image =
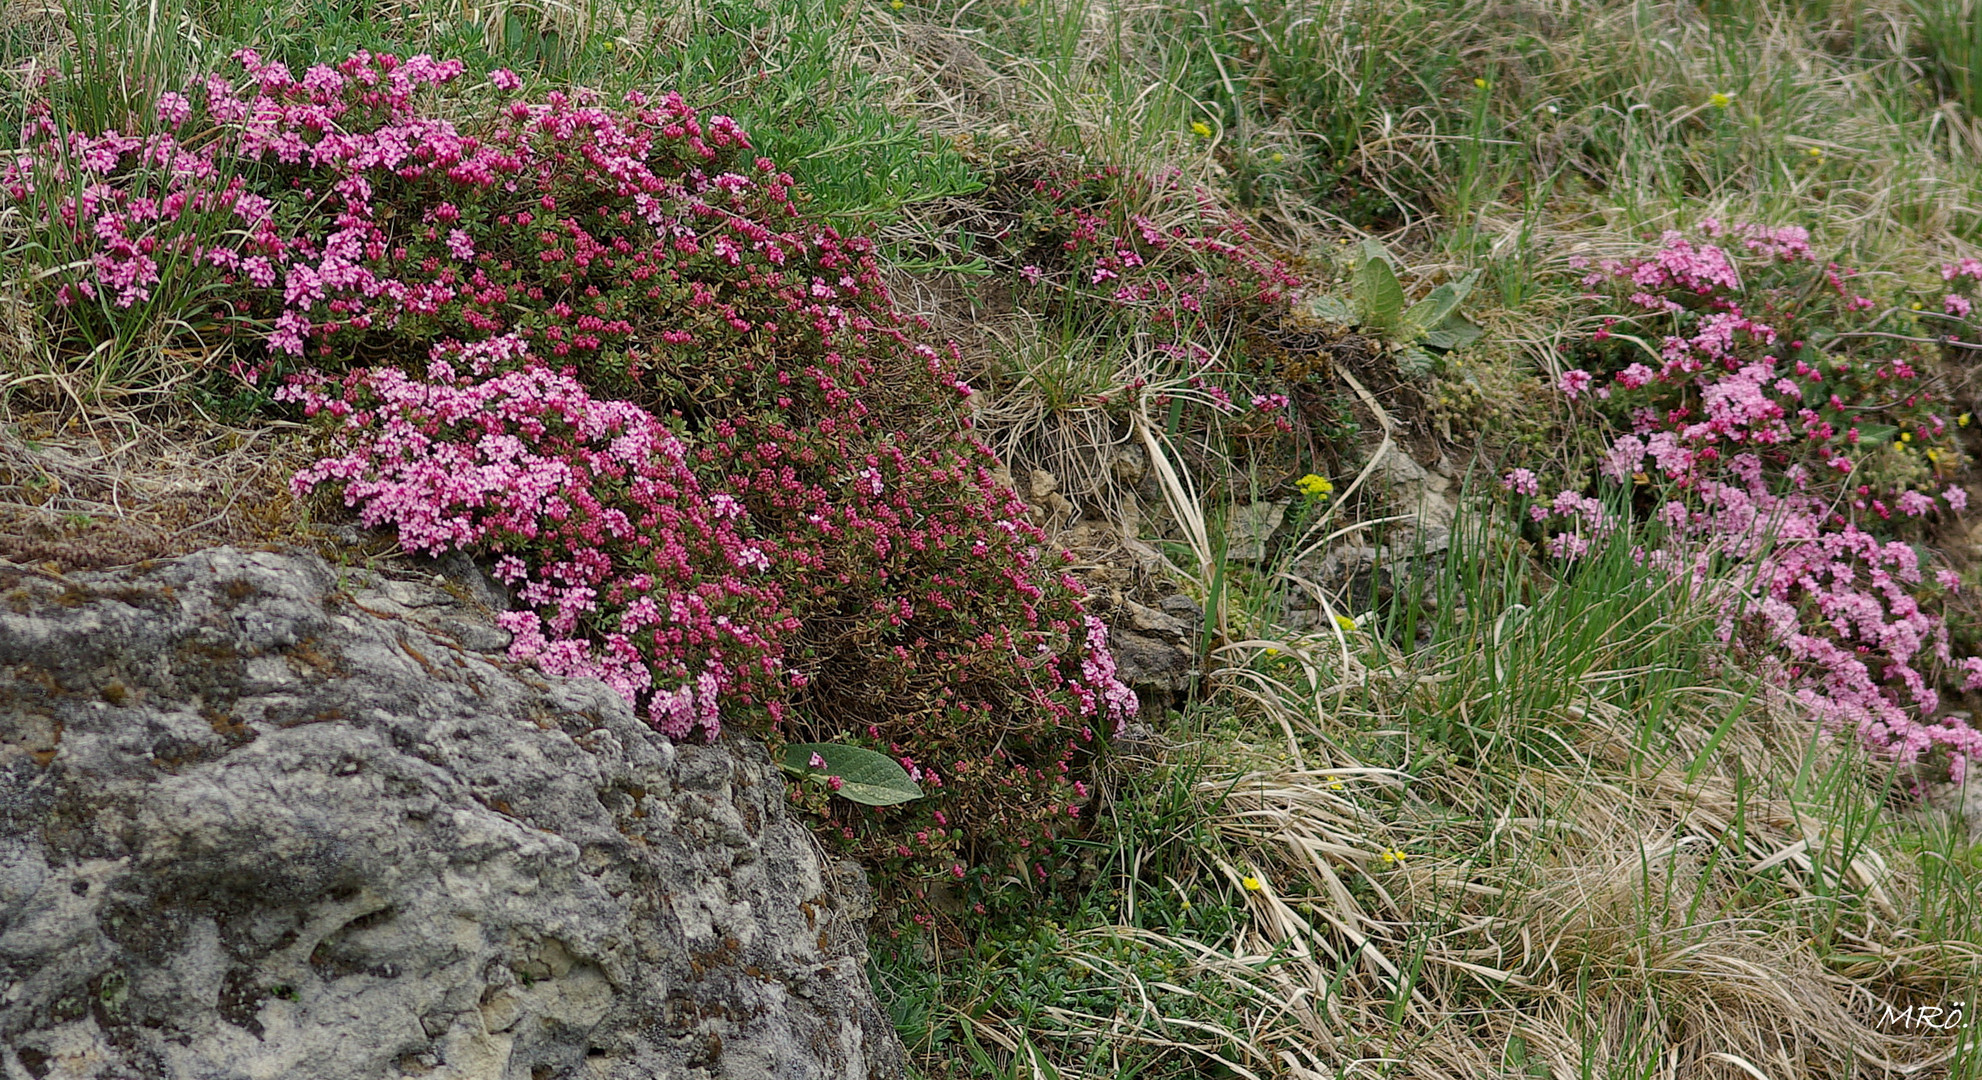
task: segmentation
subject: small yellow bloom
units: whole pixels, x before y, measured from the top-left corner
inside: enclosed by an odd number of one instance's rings
[[[1339,791],[1344,789],[1345,785],[1340,779],[1331,779],[1327,785],[1329,789]]]
[[[1264,650],[1265,655],[1270,658],[1279,656],[1279,650],[1275,648],[1269,647]]]
[[[1334,621],[1338,627],[1345,631],[1353,631],[1357,629],[1357,625],[1354,619],[1342,614],[1335,614]]]
[[[1263,887],[1262,882],[1257,877],[1247,876],[1242,879],[1242,884],[1245,889],[1249,891],[1261,891]]]
[[[1964,428],[1970,425],[1974,414],[1965,412],[1957,418],[1958,426]]]
[[[1192,906],[1191,901],[1185,898],[1181,903],[1181,909],[1185,911],[1191,910]]]
[[[1391,849],[1383,852],[1382,857],[1383,861],[1387,864],[1394,865],[1401,865],[1409,856],[1406,852],[1396,849]]]
[[[1922,310],[1923,306],[1921,302],[1915,301],[1910,306],[1912,310],[1917,311]]]
[[[1938,449],[1932,448],[1925,449],[1925,455],[1930,462],[1938,463],[1941,459],[1941,453]]]
[[[1900,435],[1901,442],[1905,443],[1909,443],[1912,441],[1913,437],[1911,432],[1902,432]]]
[[[1202,121],[1193,121],[1191,125],[1191,129],[1199,138],[1209,138],[1212,134],[1212,130],[1210,126]]]
[[[1823,155],[1822,149],[1817,147],[1810,147],[1807,152],[1810,157],[1817,159],[1821,159]]]
[[[1285,159],[1284,153],[1280,152],[1276,152],[1272,154],[1271,159],[1273,163],[1278,164],[1284,163]]]
[[[895,10],[901,10],[905,5],[903,0],[890,0],[890,7]]]
[[[1724,110],[1730,106],[1733,100],[1731,96],[1725,93],[1719,92],[1715,92],[1710,96],[1709,101],[1710,105],[1715,108]]]
[[[1296,487],[1305,495],[1318,502],[1326,499],[1334,490],[1334,485],[1324,477],[1310,473],[1296,481]]]
[[[1473,83],[1477,89],[1483,90],[1487,89],[1489,85],[1486,79],[1477,77],[1473,79]]]

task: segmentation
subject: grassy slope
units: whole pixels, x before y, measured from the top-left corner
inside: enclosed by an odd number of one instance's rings
[[[1451,550],[1406,587],[1431,593],[1425,623],[1298,633],[1278,624],[1271,586],[1230,565],[1234,630],[1210,695],[1159,726],[1159,746],[1121,763],[1079,896],[1050,898],[968,940],[883,935],[876,978],[926,1076],[1841,1076],[1921,1063],[1929,1075],[1982,1075],[1974,1027],[1943,1033],[1881,1023],[1884,1005],[1961,1003],[1982,979],[1982,854],[1956,830],[1905,812],[1877,765],[1814,738],[1791,705],[1717,660],[1711,630],[1675,586],[1637,573],[1622,550],[1565,581],[1543,575],[1477,510]],[[664,84],[738,114],[816,195],[815,210],[879,233],[923,271],[909,292],[946,324],[969,322],[954,299],[983,283],[967,215],[990,162],[1043,143],[1097,162],[1173,167],[1224,190],[1288,249],[1325,268],[1331,240],[1381,234],[1405,256],[1407,286],[1475,267],[1486,270],[1488,339],[1424,389],[1445,429],[1493,454],[1545,439],[1552,344],[1566,337],[1565,260],[1633,247],[1644,232],[1710,215],[1808,224],[1822,247],[1874,271],[1924,279],[1977,239],[1977,138],[1930,81],[1941,72],[1905,4],[1727,1],[1711,4],[1339,0],[1311,3],[1056,0],[888,5],[791,0],[658,7],[276,3],[162,6],[162,31],[119,17],[114,0],[91,0],[70,21],[16,18],[5,59],[60,62],[69,34],[168,70],[193,70],[243,43],[300,63],[358,48],[427,48],[605,89]],[[1080,367],[1042,328],[1013,324],[1008,349]],[[27,358],[14,370],[72,386],[98,375]],[[1197,476],[1200,491],[1247,490],[1270,477]],[[86,107],[114,117],[125,89],[107,80]],[[1197,507],[1217,534],[1222,496]]]
[[[1161,779],[1128,780],[1092,895],[1051,926],[1017,926],[954,976],[920,958],[888,968],[909,1036],[935,1075],[1356,1075],[1462,1076],[1869,1075],[1905,1064],[1967,1077],[1982,1069],[1974,1038],[1885,1023],[1884,1005],[1973,1003],[1982,938],[1973,891],[1982,862],[1962,834],[1903,813],[1878,765],[1813,739],[1790,704],[1716,664],[1710,638],[1685,600],[1615,561],[1566,581],[1548,580],[1482,535],[1449,557],[1429,643],[1405,653],[1369,634],[1289,636],[1258,583],[1215,695],[1186,721]],[[1545,403],[1555,344],[1570,337],[1568,258],[1625,252],[1658,230],[1712,216],[1806,224],[1827,256],[1922,281],[1975,239],[1976,176],[1966,112],[1943,103],[1910,9],[1900,6],[1386,3],[1112,4],[1038,1],[1017,5],[935,4],[874,21],[881,67],[903,90],[893,105],[947,134],[1049,140],[1106,160],[1175,165],[1224,189],[1298,252],[1371,232],[1391,240],[1422,279],[1484,269],[1494,338],[1449,370],[1433,415],[1492,454],[1533,452],[1553,437]]]

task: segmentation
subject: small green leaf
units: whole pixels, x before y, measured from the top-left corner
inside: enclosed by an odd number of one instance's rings
[[[794,744],[786,747],[780,767],[792,775],[825,783],[828,777],[838,776],[843,784],[835,794],[857,803],[874,806],[894,805],[922,797],[923,792],[897,761],[883,754],[863,748],[837,744]],[[826,763],[823,769],[810,764],[814,754]]]
[[[1462,302],[1467,297],[1481,275],[1482,271],[1477,269],[1470,272],[1459,280],[1448,284],[1454,290],[1455,304]]]
[[[1469,293],[1480,272],[1476,270],[1457,281],[1443,284],[1434,289],[1426,298],[1411,306],[1404,316],[1406,340],[1414,339],[1444,328],[1457,311],[1458,306]]]
[[[1883,424],[1858,424],[1857,429],[1859,437],[1858,444],[1862,446],[1880,446],[1891,442],[1899,430],[1896,426]]]
[[[1306,303],[1308,313],[1316,318],[1350,327],[1359,321],[1354,306],[1341,298],[1325,294],[1320,294],[1309,298]]]
[[[1441,326],[1426,333],[1420,343],[1425,347],[1440,351],[1450,351],[1475,342],[1483,335],[1483,331],[1464,317],[1455,313],[1447,318]]]
[[[1368,256],[1355,272],[1354,287],[1362,322],[1366,325],[1386,334],[1396,331],[1405,306],[1405,297],[1387,258],[1379,254]]]
[[[1407,377],[1416,378],[1439,372],[1443,365],[1440,359],[1422,349],[1412,346],[1401,349],[1396,355],[1396,364],[1399,372]]]

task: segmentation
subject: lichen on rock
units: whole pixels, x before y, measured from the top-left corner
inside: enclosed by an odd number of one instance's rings
[[[220,549],[116,574],[47,575],[0,568],[0,1074],[40,1078],[185,1077],[437,1078],[896,1077],[902,1049],[865,983],[864,883],[822,859],[808,833],[785,814],[779,777],[757,745],[674,746],[647,729],[603,683],[547,678],[476,649],[497,647],[442,589],[333,568],[317,557]]]

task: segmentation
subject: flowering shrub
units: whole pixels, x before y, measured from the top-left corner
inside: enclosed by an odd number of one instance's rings
[[[1003,175],[997,194],[1008,210],[1008,223],[995,239],[1001,256],[1023,281],[1019,301],[1059,324],[1091,332],[1144,335],[1165,363],[1156,402],[1167,405],[1172,393],[1235,420],[1235,434],[1290,432],[1289,396],[1266,383],[1263,372],[1232,342],[1234,327],[1275,318],[1302,283],[1290,268],[1267,251],[1242,217],[1223,205],[1213,193],[1187,184],[1175,169],[1146,175],[1122,168],[1028,163]]]
[[[497,616],[514,635],[511,658],[534,661],[552,674],[600,678],[632,702],[645,698],[649,720],[663,733],[680,740],[698,726],[714,738],[726,703],[766,701],[774,716],[781,710],[780,639],[797,628],[777,584],[761,576],[771,562],[748,538],[743,506],[733,496],[708,492],[690,465],[687,445],[649,413],[628,403],[596,400],[573,378],[527,362],[527,345],[508,335],[471,345],[439,347],[423,379],[393,368],[353,370],[337,387],[327,375],[298,379],[281,393],[340,421],[332,439],[339,452],[298,473],[292,483],[300,494],[326,482],[341,482],[346,501],[360,506],[363,525],[393,524],[407,547],[436,554],[454,548],[501,553],[495,571],[528,607]]]
[[[395,525],[410,548],[485,552],[525,606],[504,616],[515,658],[607,681],[670,738],[740,726],[762,733],[861,740],[896,757],[931,796],[894,810],[813,802],[848,849],[925,874],[995,854],[1045,874],[1033,853],[1078,820],[1086,756],[1136,708],[1094,620],[955,409],[972,392],[890,303],[869,245],[805,219],[786,176],[726,117],[702,117],[675,96],[608,107],[582,94],[519,101],[501,72],[482,91],[503,101],[491,119],[456,125],[424,104],[462,73],[456,62],[362,54],[301,76],[243,51],[244,84],[216,76],[159,106],[173,130],[144,136],[61,134],[42,112],[0,186],[42,231],[90,257],[40,282],[51,312],[114,319],[181,279],[196,278],[214,299],[196,316],[242,328],[230,365],[327,424],[328,455],[296,478],[296,489],[337,488],[367,523]],[[220,230],[194,222],[194,212],[225,219]]]
[[[1274,307],[1302,284],[1284,264],[1264,254],[1244,219],[1222,206],[1211,193],[1187,186],[1174,169],[1148,177],[1114,166],[1082,169],[1056,167],[1015,184],[1016,223],[997,239],[1015,261],[1024,262],[1019,275],[1059,299],[1052,307],[1085,300],[1137,313],[1139,320],[1172,342],[1189,336],[1190,328],[1223,308]]]
[[[1851,270],[1818,262],[1802,229],[1723,228],[1711,220],[1702,224],[1708,238],[1732,237],[1746,252],[1746,282],[1726,250],[1669,232],[1654,256],[1598,266],[1584,279],[1586,286],[1613,286],[1633,312],[1632,323],[1663,331],[1658,343],[1617,331],[1615,317],[1594,335],[1593,364],[1613,373],[1612,383],[1593,390],[1630,434],[1613,449],[1602,470],[1614,481],[1628,479],[1648,456],[1661,475],[1689,488],[1727,455],[1751,449],[1764,470],[1804,488],[1841,490],[1837,478],[1850,477],[1848,506],[1883,521],[1924,515],[1961,460],[1945,401],[1931,391],[1924,372],[1935,361],[1927,345],[1886,337],[1839,337],[1870,329],[1873,300],[1854,291]],[[1574,399],[1594,378],[1580,369],[1565,374],[1561,389]]]
[[[1916,549],[1895,536],[1965,508],[1966,492],[1951,482],[1964,464],[1947,404],[1925,376],[1936,361],[1927,338],[1872,330],[1878,302],[1857,292],[1852,271],[1819,261],[1801,228],[1724,227],[1709,219],[1700,240],[1670,231],[1648,257],[1596,264],[1583,281],[1626,311],[1606,318],[1559,386],[1569,400],[1594,407],[1614,431],[1598,468],[1604,482],[1645,493],[1639,504],[1668,530],[1666,544],[1646,557],[1655,565],[1704,573],[1714,558],[1749,561],[1721,624],[1722,639],[1752,651],[1823,720],[1906,762],[1943,748],[1957,776],[1982,749],[1982,734],[1940,711],[1938,684],[1959,675],[1963,691],[1982,687],[1982,658],[1955,659],[1934,602],[1960,580],[1948,570],[1926,578]],[[1546,542],[1551,555],[1574,559],[1614,526],[1598,499],[1569,490],[1529,509],[1534,520],[1558,529]],[[1540,496],[1540,480],[1523,468],[1508,474],[1503,485],[1520,497]],[[1972,274],[1950,266],[1948,280],[1982,278]],[[1661,506],[1646,496],[1657,487],[1670,493]],[[1961,312],[1958,294],[1944,302],[1947,315]]]

